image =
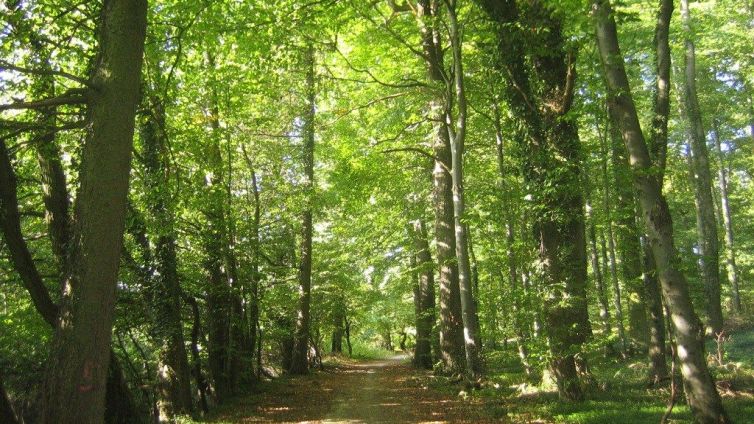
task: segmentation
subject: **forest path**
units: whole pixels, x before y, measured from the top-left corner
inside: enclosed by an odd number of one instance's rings
[[[484,405],[463,401],[460,397],[438,391],[427,386],[428,372],[416,370],[409,365],[404,355],[384,360],[342,364],[327,367],[323,370],[308,376],[282,379],[266,385],[257,392],[238,399],[218,414],[211,422],[220,423],[251,423],[255,422],[286,423],[474,423],[494,422],[484,416]]]

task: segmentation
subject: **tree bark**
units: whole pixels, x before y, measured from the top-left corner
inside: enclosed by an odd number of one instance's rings
[[[644,268],[643,279],[647,301],[647,305],[649,316],[649,334],[648,355],[650,363],[650,367],[649,380],[651,384],[657,384],[668,377],[666,342],[665,334],[666,330],[660,286],[657,276],[657,272],[651,248],[647,236],[642,237],[643,266]]]
[[[299,296],[294,343],[291,366],[289,370],[292,374],[304,374],[308,372],[308,345],[310,330],[310,318],[312,263],[313,202],[314,192],[314,163],[315,129],[314,124],[316,103],[315,102],[315,94],[314,47],[309,43],[306,53],[306,81],[307,103],[304,119],[303,136],[304,140],[303,153],[303,159],[305,183],[305,202],[302,220],[302,235],[299,274]]]
[[[70,238],[70,204],[65,173],[60,156],[60,150],[56,142],[57,108],[53,107],[42,107],[35,110],[35,119],[42,129],[32,132],[30,136],[36,152],[42,184],[42,195],[45,206],[45,213],[53,254],[55,255],[62,280],[68,271],[68,256],[67,252]],[[30,45],[32,66],[42,71],[31,85],[32,98],[55,98],[55,82],[50,61],[50,52],[43,43],[39,34],[29,21],[23,18],[24,14],[21,1],[9,1],[6,6],[12,11],[8,20],[17,36]]]
[[[624,355],[627,350],[627,340],[625,330],[624,319],[622,305],[622,293],[617,276],[614,251],[614,247],[611,225],[608,221],[608,234],[606,238],[604,232],[600,232],[600,241],[604,266],[610,273],[613,291],[613,304],[615,311],[616,326],[618,330],[618,334],[621,347],[621,351]]]
[[[192,362],[192,377],[194,378],[199,398],[199,405],[202,412],[206,414],[209,411],[208,400],[209,385],[202,372],[201,359],[199,347],[199,343],[201,338],[201,319],[199,307],[195,298],[186,295],[185,302],[191,307],[192,313],[191,350]]]
[[[711,334],[715,335],[722,331],[723,321],[721,302],[721,289],[719,273],[719,252],[717,226],[715,216],[715,205],[712,195],[712,180],[710,171],[709,156],[696,86],[696,59],[688,0],[681,0],[681,13],[683,22],[685,39],[685,70],[684,99],[686,116],[689,126],[696,211],[699,242],[700,264],[705,290],[705,301],[707,316],[707,331]]]
[[[530,330],[524,318],[525,312],[521,300],[525,291],[519,275],[519,260],[516,247],[516,227],[514,218],[517,214],[518,206],[514,203],[516,196],[510,188],[506,188],[506,176],[509,171],[505,163],[505,151],[500,109],[496,99],[493,103],[493,123],[495,130],[496,151],[499,179],[499,189],[501,193],[501,210],[504,211],[505,224],[506,251],[508,270],[508,276],[513,294],[513,303],[512,307],[514,331],[516,335],[519,357],[528,377],[534,373],[529,358],[528,343],[530,336]],[[504,277],[500,276],[503,282]]]
[[[259,270],[260,252],[261,247],[259,230],[261,221],[261,206],[258,182],[255,170],[249,160],[253,196],[254,200],[254,213],[252,223],[252,232],[251,236],[252,248],[252,256],[250,286],[251,303],[250,308],[250,332],[249,345],[256,350],[257,336],[257,330],[259,326],[260,312],[259,306],[260,300],[259,286],[260,274]],[[256,358],[259,364],[260,358]]]
[[[616,25],[609,0],[593,0],[592,8],[598,48],[603,65],[609,95],[614,102],[619,125],[628,154],[632,170],[634,184],[637,191],[643,219],[647,229],[664,296],[672,317],[678,350],[685,353],[679,356],[688,402],[696,420],[704,424],[718,424],[731,422],[724,409],[713,379],[707,366],[703,340],[703,331],[692,304],[686,279],[679,269],[675,250],[671,215],[656,178],[650,173],[652,164],[636,111],[618,42]]]
[[[14,268],[19,274],[36,310],[51,327],[55,328],[59,308],[52,300],[24,239],[21,231],[18,205],[16,177],[3,139],[0,139],[0,219],[0,226],[13,262]],[[122,400],[117,403],[118,408],[109,407],[106,411],[106,422],[114,422],[135,416],[135,408],[127,387],[112,380],[123,381],[115,355],[110,350],[111,362],[111,370],[108,374],[107,391],[107,398],[118,398]]]
[[[107,0],[102,6],[99,51],[92,83],[98,89],[90,93],[89,116],[92,122],[83,149],[72,244],[71,271],[65,282],[60,314],[53,340],[46,384],[42,421],[48,423],[101,423],[105,418],[105,384],[110,357],[110,345],[118,266],[122,243],[133,137],[135,111],[139,96],[139,85],[146,26],[147,2],[142,0]]]

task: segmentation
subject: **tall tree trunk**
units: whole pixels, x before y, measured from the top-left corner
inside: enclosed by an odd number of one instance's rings
[[[621,259],[620,274],[625,290],[627,305],[629,327],[628,336],[631,342],[632,349],[637,348],[643,352],[647,350],[647,323],[646,298],[642,278],[641,248],[639,231],[637,227],[636,217],[635,196],[631,182],[630,168],[622,143],[620,132],[615,124],[610,123],[610,141],[616,202],[615,213],[615,232],[617,244],[617,249]]]
[[[347,312],[346,311],[345,322],[345,338],[347,346],[349,358],[353,356],[353,354],[351,340],[350,333],[351,335],[351,321],[349,320]]]
[[[310,313],[312,266],[312,232],[314,185],[314,157],[315,131],[314,127],[315,111],[315,93],[314,46],[309,44],[306,51],[306,86],[307,102],[304,119],[303,136],[303,159],[305,178],[305,202],[302,220],[302,235],[299,274],[299,298],[294,343],[291,366],[289,370],[292,374],[304,374],[308,372],[308,345],[310,330]]]
[[[209,370],[214,383],[214,392],[217,403],[223,403],[234,391],[232,379],[230,373],[232,356],[230,347],[231,341],[230,327],[231,311],[231,297],[226,260],[227,238],[225,179],[221,145],[221,131],[219,111],[219,102],[215,77],[216,60],[212,51],[206,53],[207,67],[210,75],[208,111],[211,131],[203,153],[203,166],[210,177],[205,180],[206,205],[203,212],[208,222],[203,232],[202,239],[205,261],[204,265],[209,278],[206,290],[207,302],[208,336],[208,360]]]
[[[147,208],[152,225],[151,233],[156,235],[153,267],[155,271],[150,279],[154,314],[153,319],[152,335],[158,346],[158,384],[160,419],[166,421],[179,414],[189,414],[192,410],[190,372],[185,345],[181,319],[180,283],[177,268],[175,216],[172,194],[164,185],[169,180],[167,149],[168,149],[164,105],[158,94],[151,93],[145,103],[146,116],[141,126],[142,156],[144,162]]]
[[[245,285],[239,277],[238,262],[236,254],[236,220],[234,213],[232,188],[233,184],[233,151],[229,135],[226,132],[227,168],[227,177],[225,183],[225,199],[224,203],[227,226],[226,231],[227,236],[224,242],[224,264],[227,272],[230,301],[230,314],[229,318],[230,330],[230,339],[228,371],[232,392],[237,392],[241,381],[248,382],[252,376],[252,361],[253,349],[248,348],[246,338],[247,334],[248,320],[244,310],[243,297]]]
[[[18,272],[36,310],[53,329],[56,325],[59,308],[52,300],[33,259],[21,231],[18,203],[16,177],[4,141],[0,138],[0,219],[0,228],[10,254],[14,269]],[[107,377],[107,399],[115,398],[120,399],[115,408],[112,407],[113,403],[108,400],[107,404],[112,406],[106,410],[106,422],[113,422],[126,419],[136,416],[136,408],[125,384],[117,383],[124,380],[117,362],[117,358],[110,350],[111,359],[110,370]]]
[[[731,422],[724,409],[713,379],[706,362],[701,324],[692,304],[686,279],[679,269],[675,250],[671,215],[656,178],[650,171],[652,164],[638,118],[618,41],[616,25],[609,0],[592,0],[592,10],[598,47],[603,65],[609,95],[616,106],[616,114],[630,160],[634,182],[656,265],[664,296],[672,317],[678,351],[685,355],[679,355],[688,403],[697,421],[704,424],[718,424]]]
[[[260,272],[259,271],[260,252],[261,246],[260,240],[261,206],[259,188],[259,184],[255,170],[252,162],[249,158],[244,147],[243,152],[247,162],[251,176],[251,181],[252,187],[250,191],[253,196],[254,212],[252,221],[251,236],[251,271],[249,289],[250,298],[249,322],[250,330],[249,345],[252,349],[256,349],[257,337],[260,314],[259,304],[260,300],[259,289]],[[258,363],[261,358],[257,358]]]
[[[463,160],[464,156],[466,130],[467,104],[464,83],[462,56],[462,49],[459,32],[459,25],[456,13],[456,0],[449,0],[447,4],[449,19],[454,81],[452,85],[455,89],[455,100],[457,108],[457,116],[455,127],[450,122],[453,114],[451,108],[447,106],[446,111],[451,149],[451,174],[453,198],[453,218],[456,242],[455,246],[458,268],[460,296],[464,333],[464,338],[466,365],[466,370],[472,378],[482,373],[482,366],[480,352],[480,347],[479,325],[475,301],[473,295],[473,286],[469,253],[469,238],[465,222],[465,209]],[[449,85],[448,98],[453,98]]]
[[[655,87],[653,95],[653,110],[652,129],[648,148],[653,170],[657,176],[658,189],[662,192],[667,153],[668,131],[668,122],[670,110],[670,78],[671,56],[669,41],[669,33],[673,7],[673,0],[659,0],[654,37],[655,51],[654,57],[656,78]],[[643,278],[650,324],[648,352],[650,361],[650,381],[656,383],[667,377],[668,373],[666,358],[665,333],[666,333],[660,285],[647,231],[643,229],[644,233],[642,237],[643,261]],[[641,222],[641,214],[637,207],[637,218]]]
[[[68,250],[70,237],[70,202],[65,173],[61,160],[60,149],[56,142],[57,109],[53,106],[36,109],[35,118],[41,129],[32,132],[30,138],[36,151],[42,185],[42,195],[45,208],[45,215],[53,253],[58,263],[61,279],[65,276],[68,265]],[[32,83],[31,93],[34,98],[55,98],[55,80],[52,70],[50,52],[43,42],[37,29],[33,27],[30,20],[24,19],[25,13],[22,2],[15,0],[8,0],[6,6],[10,12],[8,19],[15,36],[29,44],[31,54],[29,60],[31,67],[42,71]]]
[[[412,254],[415,258],[415,271],[417,275],[416,294],[416,347],[414,359],[416,366],[427,369],[432,369],[433,365],[432,354],[432,343],[435,318],[435,302],[434,267],[431,256],[426,227],[420,218],[408,224],[409,233],[413,244],[412,249]]]
[[[705,289],[705,301],[707,316],[707,331],[712,334],[717,334],[722,331],[723,319],[721,304],[721,288],[719,274],[719,252],[717,226],[715,216],[715,205],[712,195],[712,180],[710,171],[709,156],[696,87],[696,59],[688,0],[681,0],[681,13],[683,22],[685,39],[685,71],[684,98],[686,117],[688,122],[693,166],[695,201],[697,215],[701,271]]]
[[[590,202],[587,196],[586,208],[588,223],[591,266],[593,271],[597,296],[599,304],[599,314],[603,329],[604,334],[608,336],[612,334],[612,329],[610,321],[610,314],[609,307],[605,285],[599,259],[599,252],[597,246],[595,225]]]
[[[617,276],[615,260],[614,247],[611,224],[608,219],[608,234],[606,238],[604,232],[600,232],[600,240],[603,260],[605,267],[610,273],[613,291],[613,304],[615,311],[616,326],[618,330],[618,334],[621,345],[621,352],[626,353],[627,347],[627,340],[625,332],[624,319],[622,305],[622,293]]]
[[[105,418],[105,385],[110,358],[110,343],[115,301],[117,274],[122,243],[133,137],[135,111],[139,96],[139,85],[146,26],[147,2],[142,0],[106,0],[102,6],[98,56],[92,82],[97,89],[89,93],[89,114],[91,125],[83,148],[80,174],[80,187],[76,205],[75,225],[72,242],[71,271],[65,282],[60,314],[53,340],[46,382],[42,421],[48,423],[101,423]]]
[[[333,310],[333,331],[331,341],[331,353],[335,354],[339,354],[343,352],[343,340],[345,329],[345,309],[341,298],[335,304]]]
[[[199,306],[195,298],[186,295],[185,302],[191,307],[192,313],[191,347],[192,365],[192,375],[195,381],[201,410],[205,414],[209,411],[208,402],[209,385],[202,372],[202,365],[199,347],[199,343],[201,338],[201,319]]]
[[[4,139],[0,138],[0,219],[0,228],[13,264],[14,268],[18,273],[24,286],[30,295],[32,304],[46,322],[54,327],[57,321],[58,307],[53,301],[37,268],[27,244],[23,237],[19,209],[17,186],[17,180]]]
[[[526,16],[520,15],[514,0],[502,1],[480,0],[482,6],[493,21],[498,24],[497,38],[501,71],[510,80],[505,90],[513,115],[527,126],[526,136],[522,141],[522,153],[524,157],[524,176],[533,196],[533,203],[541,213],[534,217],[534,229],[538,238],[541,259],[543,264],[545,297],[544,312],[552,359],[550,364],[557,381],[560,396],[566,399],[580,399],[583,395],[574,360],[574,353],[591,335],[586,299],[586,244],[584,234],[584,215],[580,181],[580,147],[576,122],[569,117],[574,92],[575,70],[573,52],[568,52],[559,18],[544,4],[538,3],[528,10]],[[532,48],[519,42],[524,35],[518,31],[522,27],[542,28],[541,35],[532,41],[539,44]],[[534,64],[531,68],[524,65],[528,59]],[[544,189],[552,186],[560,187],[558,191]],[[536,92],[531,88],[537,84]]]
[[[649,315],[649,334],[648,355],[650,363],[649,381],[653,384],[657,384],[668,377],[666,344],[665,333],[665,321],[663,311],[662,297],[653,255],[646,235],[642,239],[643,265],[644,269],[643,278]]]
[[[606,215],[607,239],[607,249],[605,243],[605,238],[603,233],[601,233],[601,245],[603,253],[603,258],[611,278],[616,321],[621,347],[621,352],[625,355],[628,349],[628,343],[626,335],[624,318],[622,306],[623,305],[622,298],[623,291],[618,277],[615,250],[615,239],[613,221],[613,212],[607,161],[608,153],[606,145],[606,138],[609,134],[605,133],[605,138],[601,138],[601,168],[603,188],[603,206]]]
[[[521,298],[525,291],[519,275],[519,264],[516,246],[516,232],[515,217],[518,209],[515,203],[515,196],[510,188],[506,188],[506,176],[509,171],[505,163],[505,151],[500,109],[496,99],[493,103],[493,123],[495,130],[496,151],[499,179],[498,183],[501,197],[501,210],[504,211],[507,264],[511,290],[514,292],[512,310],[514,331],[516,335],[519,357],[528,376],[534,374],[529,359],[529,354],[527,345],[530,335],[530,331],[524,316],[525,312],[522,306]]]
[[[443,93],[447,76],[444,69],[444,52],[440,43],[441,36],[436,24],[439,5],[438,0],[420,0],[417,4],[417,15],[428,74],[429,81],[438,91],[429,103],[428,114],[433,124],[432,147],[435,159],[432,175],[433,183],[432,197],[435,214],[435,235],[437,254],[440,312],[440,347],[444,371],[448,373],[462,372],[465,367],[465,350],[458,270],[455,247],[456,243],[454,228],[454,213],[451,170],[452,166],[449,135],[446,122],[445,110],[446,106]]]
[[[733,308],[736,313],[741,313],[742,309],[739,289],[738,272],[736,261],[737,252],[734,240],[734,234],[733,225],[729,202],[728,181],[728,175],[729,171],[725,162],[724,155],[722,151],[719,131],[716,121],[713,127],[712,137],[714,139],[719,168],[718,173],[718,182],[721,200],[721,208],[725,233],[727,275],[732,291],[732,300]]]

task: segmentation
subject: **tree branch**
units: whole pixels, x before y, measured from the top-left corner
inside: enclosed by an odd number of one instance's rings
[[[17,66],[5,61],[0,60],[0,71],[7,70],[13,71],[26,74],[46,76],[60,76],[76,82],[89,88],[94,88],[90,81],[87,79],[62,71],[39,69],[35,69]]]
[[[88,89],[72,89],[59,96],[41,100],[26,102],[22,101],[0,105],[0,112],[8,110],[38,109],[63,105],[78,104],[83,104],[88,102]]]

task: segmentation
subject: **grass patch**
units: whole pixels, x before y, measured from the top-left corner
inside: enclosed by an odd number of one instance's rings
[[[396,352],[386,350],[368,343],[364,343],[357,341],[353,343],[351,356],[353,359],[364,360],[377,360],[390,358],[395,356]]]
[[[656,424],[665,411],[669,395],[669,387],[647,387],[648,367],[643,357],[636,357],[626,361],[605,357],[597,352],[587,356],[596,382],[595,386],[588,389],[584,402],[561,402],[550,387],[543,387],[526,376],[515,351],[510,350],[488,352],[486,356],[488,367],[488,382],[483,389],[475,391],[472,396],[479,399],[503,399],[508,419],[514,422],[535,422],[581,424]],[[750,328],[732,332],[730,341],[726,343],[726,366],[710,366],[717,380],[726,409],[734,422],[750,422],[754,414],[754,331]],[[692,415],[681,394],[670,418],[671,423],[692,423]],[[707,347],[711,353],[716,345],[712,342]]]

